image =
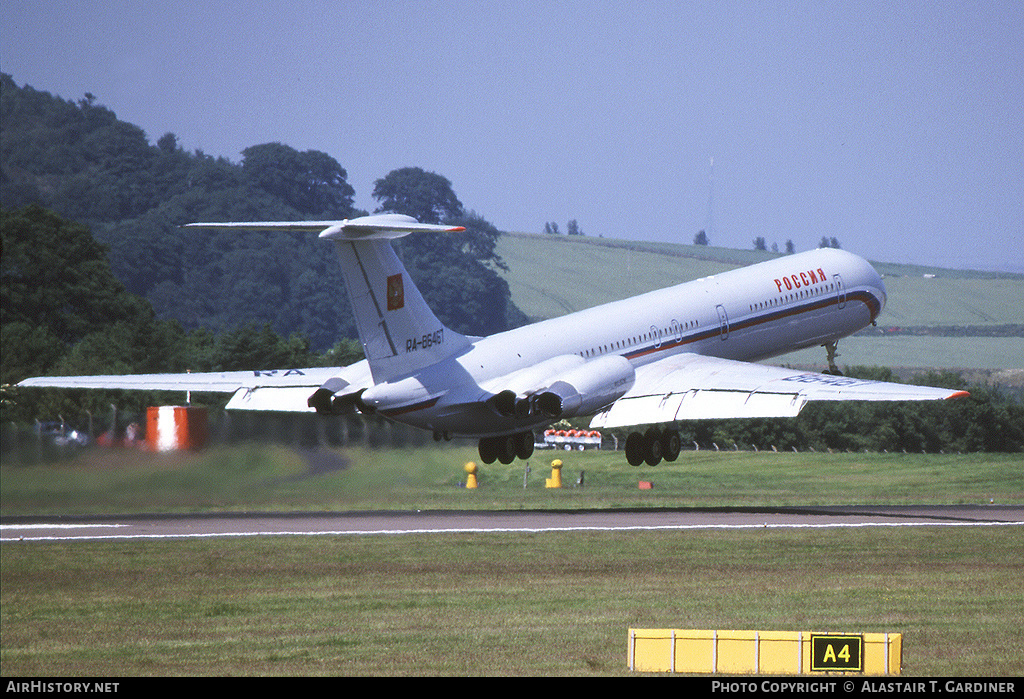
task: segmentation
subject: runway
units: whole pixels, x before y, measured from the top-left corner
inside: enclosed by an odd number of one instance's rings
[[[261,513],[12,518],[0,519],[0,539],[3,543],[61,541],[190,539],[223,537],[314,536],[433,535],[473,533],[616,532],[825,528],[1006,526],[1024,526],[1024,505],[983,505],[786,507],[780,508],[749,508],[553,511],[394,511],[307,513]]]

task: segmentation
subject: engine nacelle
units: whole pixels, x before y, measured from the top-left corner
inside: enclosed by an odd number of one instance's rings
[[[345,412],[351,412],[352,408],[339,404],[339,398],[334,396],[351,385],[348,381],[337,376],[329,379],[308,398],[307,403],[308,407],[314,408],[319,414],[341,414]]]
[[[512,416],[515,412],[515,408],[517,400],[516,392],[512,390],[504,390],[491,397],[488,401],[495,411],[504,416]]]
[[[535,408],[550,418],[563,418],[594,413],[616,400],[632,387],[635,379],[635,370],[626,358],[619,355],[610,355],[586,363],[562,375],[546,389],[535,396],[534,401]]]
[[[562,376],[584,364],[585,360],[579,354],[560,355],[513,372],[491,382],[492,386],[502,389],[487,400],[488,404],[498,413],[506,417],[525,417],[533,413],[532,393],[540,386],[548,385],[554,378]]]
[[[365,389],[360,389],[355,392],[337,395],[328,388],[321,387],[310,396],[307,402],[308,406],[315,409],[317,413],[323,414],[346,415],[357,412],[366,413],[372,412],[372,407],[364,403],[361,398]]]
[[[358,399],[359,405],[374,410],[385,410],[399,406],[404,406],[427,400],[431,394],[416,375],[402,379],[376,384],[362,392]]]

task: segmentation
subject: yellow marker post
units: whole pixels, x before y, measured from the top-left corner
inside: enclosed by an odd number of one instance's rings
[[[464,469],[467,474],[467,478],[465,486],[468,489],[474,489],[478,486],[476,474],[477,470],[477,465],[473,462],[466,462]]]
[[[561,460],[556,459],[552,461],[552,477],[546,480],[546,488],[562,488],[560,471],[561,473],[562,464]]]

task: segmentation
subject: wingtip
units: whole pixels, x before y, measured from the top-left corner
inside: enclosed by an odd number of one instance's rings
[[[966,398],[970,396],[970,392],[963,390],[957,391],[947,397],[947,400],[957,399],[962,398]]]

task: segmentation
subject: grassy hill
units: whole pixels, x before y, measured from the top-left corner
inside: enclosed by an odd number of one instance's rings
[[[900,328],[898,336],[860,336],[843,340],[841,364],[869,364],[896,367],[982,369],[1024,369],[1024,275],[947,269],[885,263],[873,263],[885,279],[889,301],[879,320],[880,329]],[[497,250],[510,268],[504,275],[510,286],[514,303],[531,319],[544,319],[772,258],[769,252],[665,243],[655,243],[558,235],[511,233],[500,237]],[[809,350],[786,357],[792,363],[823,365],[824,352]]]
[[[510,269],[505,275],[511,289],[513,300],[526,315],[536,320],[559,316],[574,311],[721,272],[768,258],[770,254],[721,248],[638,242],[562,235],[536,235],[512,233],[501,236],[496,248]]]

